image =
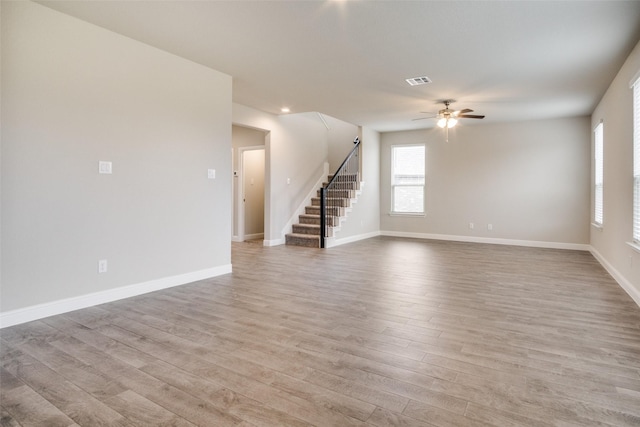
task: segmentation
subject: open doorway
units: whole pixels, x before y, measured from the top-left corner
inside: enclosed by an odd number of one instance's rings
[[[264,238],[264,189],[265,152],[264,147],[260,148],[248,147],[240,149],[241,157],[241,188],[240,195],[242,199],[240,206],[243,214],[239,216],[239,235],[243,237],[243,241],[250,240],[258,240],[262,241]]]
[[[265,235],[266,153],[265,146],[266,132],[250,128],[234,125],[232,131],[233,187],[233,217],[232,240],[237,242],[250,241],[262,244]]]

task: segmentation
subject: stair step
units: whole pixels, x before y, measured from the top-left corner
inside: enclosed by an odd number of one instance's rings
[[[345,182],[356,182],[358,179],[358,174],[354,173],[351,174],[347,173],[348,174],[343,174],[337,177],[334,182],[338,181]],[[334,177],[334,174],[331,174],[327,176],[329,181]]]
[[[320,214],[300,214],[299,217],[299,224],[311,224],[320,225]],[[334,216],[327,216],[326,221],[327,225],[333,227],[337,226],[339,223],[339,218]]]
[[[316,248],[320,248],[320,236],[318,236],[303,234],[292,233],[285,236],[286,244],[289,245],[309,247]]]
[[[344,214],[345,208],[339,207],[327,207],[327,213],[329,216],[333,216],[337,217],[344,216]],[[305,213],[307,214],[320,215],[320,207],[318,206],[306,206],[305,209]]]
[[[310,224],[294,224],[293,227],[293,234],[319,235],[320,235],[320,225]]]
[[[329,189],[327,192],[327,197],[336,198],[346,198],[351,199],[356,197],[356,192],[355,190],[345,189]],[[320,197],[320,190],[318,190],[317,193],[317,197]]]
[[[337,198],[327,197],[326,202],[327,200],[327,207],[349,207],[350,205],[350,199],[342,198]],[[320,206],[320,197],[314,197],[311,199],[312,205],[313,206]]]
[[[300,216],[299,214],[299,223],[302,224],[314,224],[319,225],[320,223],[320,215],[305,214],[301,214]]]
[[[334,182],[330,190],[358,190],[358,183],[356,182]],[[328,182],[325,182],[321,185],[325,188],[328,184]]]
[[[358,174],[346,174],[340,176],[335,179],[331,188],[327,190],[326,226],[329,237],[333,236],[336,229],[340,224],[341,218],[345,216],[347,209],[351,204],[351,199],[356,198],[356,191],[359,187],[359,178]],[[292,226],[292,233],[286,235],[285,238],[286,245],[291,245],[320,248],[320,224],[321,220],[320,213],[320,190],[317,191],[318,197],[312,198],[312,206],[305,206],[305,213],[299,215],[299,223]],[[329,174],[328,179],[331,180],[334,176]],[[325,188],[328,183],[324,183]]]

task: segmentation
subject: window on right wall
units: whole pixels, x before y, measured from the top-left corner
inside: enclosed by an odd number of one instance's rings
[[[634,81],[633,86],[633,242],[636,244],[640,244],[640,77]]]
[[[601,227],[603,224],[603,212],[604,208],[603,193],[604,186],[603,165],[604,165],[603,158],[603,124],[601,121],[596,127],[594,131],[594,163],[595,167],[594,176],[594,224]]]

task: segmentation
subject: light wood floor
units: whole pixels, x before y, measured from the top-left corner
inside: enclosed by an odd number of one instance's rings
[[[589,253],[583,252],[379,237],[327,250],[282,246],[267,248],[252,243],[233,243],[233,274],[1,330],[2,425],[83,426],[123,425],[230,426],[518,426],[640,426],[640,310]]]

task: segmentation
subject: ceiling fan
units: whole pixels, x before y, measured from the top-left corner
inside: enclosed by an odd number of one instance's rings
[[[453,100],[443,100],[445,108],[438,111],[437,115],[414,119],[412,120],[420,120],[434,118],[438,118],[437,124],[440,128],[444,128],[446,133],[446,140],[448,143],[448,129],[453,127],[457,124],[458,120],[463,118],[482,119],[486,116],[482,115],[467,114],[474,111],[470,109],[452,110],[449,107],[451,103],[456,102]],[[434,114],[427,112],[420,112],[427,114]]]

